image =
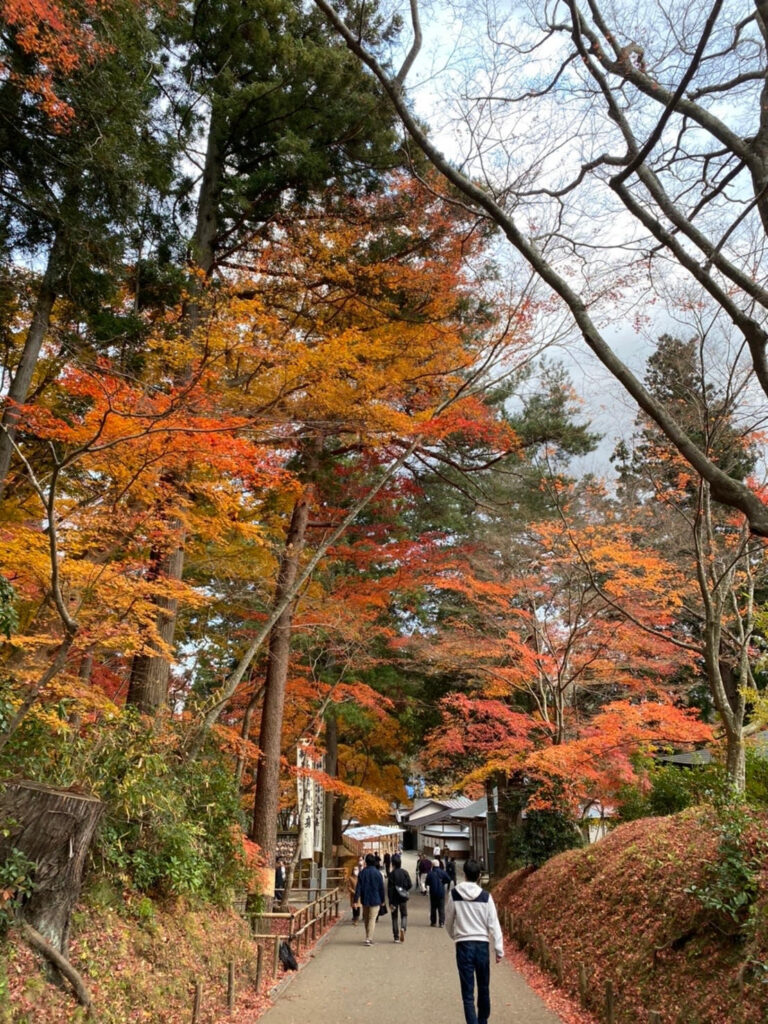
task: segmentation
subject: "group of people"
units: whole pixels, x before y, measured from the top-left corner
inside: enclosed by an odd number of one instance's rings
[[[493,897],[478,884],[483,868],[480,862],[470,858],[464,865],[464,881],[456,884],[455,863],[452,858],[429,860],[429,869],[423,872],[425,858],[421,856],[417,868],[420,888],[423,873],[425,889],[430,894],[430,926],[445,927],[454,943],[466,1024],[487,1024],[490,1013],[490,981],[491,943],[497,964],[503,957],[503,937]],[[385,883],[373,854],[368,854],[353,867],[349,877],[349,889],[354,925],[359,923],[361,912],[365,930],[365,946],[372,946],[376,920],[386,914]],[[394,942],[404,943],[407,929],[407,905],[413,885],[408,871],[402,867],[400,854],[394,854],[387,865],[386,894],[390,909]],[[453,863],[453,872],[449,874],[447,861]],[[477,1005],[475,1005],[475,981],[477,985]]]
[[[407,928],[407,903],[413,885],[408,871],[402,868],[401,854],[385,855],[386,881],[386,892],[381,870],[376,863],[376,855],[370,853],[360,858],[350,874],[348,884],[354,926],[359,923],[361,912],[365,931],[365,945],[371,946],[377,918],[386,914],[386,905],[388,900],[391,916],[394,942],[404,942]]]

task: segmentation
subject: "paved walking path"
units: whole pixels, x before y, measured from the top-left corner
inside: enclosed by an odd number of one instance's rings
[[[347,899],[343,917],[317,950],[316,955],[281,992],[275,1005],[261,1017],[263,1024],[305,1024],[310,1020],[323,1024],[387,1024],[394,1021],[432,1021],[441,1024],[464,1024],[454,946],[444,929],[429,927],[429,898],[414,889],[409,904],[406,943],[393,943],[390,916],[378,920],[372,947],[364,946],[364,926],[353,927]],[[507,962],[491,967],[491,1024],[562,1024],[560,1018],[550,1011]],[[415,881],[415,855],[405,853],[404,864]]]

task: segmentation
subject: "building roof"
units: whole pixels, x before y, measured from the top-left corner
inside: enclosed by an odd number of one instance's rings
[[[374,825],[365,825],[347,829],[343,835],[355,840],[363,841],[380,837],[403,833],[403,829],[396,826]]]
[[[408,824],[421,826],[438,820],[444,816],[449,816],[452,811],[469,806],[471,802],[466,796],[448,799],[432,799],[422,804],[408,813],[407,818]]]
[[[684,766],[709,765],[713,760],[713,754],[707,749],[703,749],[685,753],[669,754],[657,754],[655,759],[660,762]]]
[[[465,821],[487,817],[487,797],[485,796],[451,813],[451,817],[456,820]]]
[[[423,839],[431,838],[437,840],[460,839],[467,839],[469,834],[467,827],[463,827],[456,824],[440,830],[435,827],[433,828],[426,827],[422,833]]]

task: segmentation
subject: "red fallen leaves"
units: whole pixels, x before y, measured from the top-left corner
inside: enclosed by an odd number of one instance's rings
[[[659,1011],[664,1024],[695,1020],[699,1024],[724,1024],[737,1019],[743,1024],[764,1024],[768,1017],[768,992],[757,967],[768,960],[768,930],[764,925],[768,903],[768,876],[764,873],[758,883],[755,934],[741,944],[716,929],[699,902],[686,891],[692,884],[705,885],[711,864],[717,855],[717,837],[707,809],[696,808],[668,818],[646,819],[621,826],[600,843],[555,857],[536,872],[510,874],[494,891],[495,902],[534,932],[547,948],[561,950],[566,988],[576,994],[579,964],[584,967],[597,1010],[607,981],[614,983],[618,1022],[644,1021],[650,1008]],[[758,826],[764,833],[765,815]]]
[[[193,982],[198,977],[203,983],[204,1002],[199,1024],[253,1024],[272,1004],[271,995],[284,976],[282,970],[272,979],[267,968],[260,991],[254,989],[256,955],[246,924],[231,912],[209,907],[194,913],[180,903],[164,909],[157,904],[153,918],[142,923],[130,917],[131,898],[127,898],[125,914],[103,909],[91,912],[81,908],[70,945],[70,960],[83,976],[96,1008],[109,1008],[104,1020],[148,1024],[189,1024],[194,991]],[[28,1020],[40,1024],[68,1024],[79,1015],[71,994],[44,981],[36,955],[11,933],[4,969],[11,1020]],[[233,959],[236,966],[236,1004],[232,1015],[227,1012],[227,961]],[[314,956],[314,946],[295,951],[301,965]],[[280,921],[278,933],[287,934],[289,921]],[[264,963],[271,963],[271,947]]]
[[[564,1024],[599,1024],[599,1019],[583,1008],[570,996],[558,987],[544,971],[526,957],[522,951],[507,942],[505,949],[505,959],[522,975],[529,986],[542,1000],[549,1009],[558,1014]]]

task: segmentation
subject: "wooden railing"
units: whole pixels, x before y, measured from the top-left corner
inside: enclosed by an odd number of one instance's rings
[[[287,941],[297,956],[302,948],[314,943],[318,935],[331,919],[338,919],[340,913],[341,887],[335,887],[324,890],[313,900],[293,910],[272,912],[252,912],[248,914],[252,938],[260,944],[260,948],[272,945],[270,966],[272,977],[276,976],[278,971],[280,941]],[[272,922],[288,921],[288,931],[272,932]],[[262,970],[262,956],[258,955],[257,974]],[[303,897],[307,890],[291,890],[291,896],[296,892]],[[261,979],[257,976],[257,987]]]

